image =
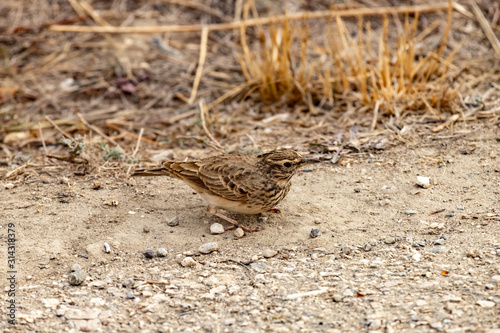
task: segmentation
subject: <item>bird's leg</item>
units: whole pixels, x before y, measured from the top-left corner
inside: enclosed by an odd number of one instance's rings
[[[281,210],[277,208],[272,208],[267,211],[271,212],[276,213],[281,213]]]
[[[262,229],[258,227],[256,228],[250,228],[242,225],[237,221],[231,218],[226,216],[219,212],[217,212],[216,207],[210,205],[207,209],[209,213],[210,213],[234,225],[231,225],[233,226],[223,228],[226,230],[231,230],[239,227],[240,228],[247,232],[256,232],[262,230]]]

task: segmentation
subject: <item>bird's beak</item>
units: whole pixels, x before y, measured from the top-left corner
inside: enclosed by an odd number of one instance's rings
[[[319,159],[307,158],[302,158],[301,164],[304,165],[308,164],[317,163],[321,161]]]

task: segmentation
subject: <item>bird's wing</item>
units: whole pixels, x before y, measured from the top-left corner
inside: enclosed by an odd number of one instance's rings
[[[250,195],[256,191],[259,187],[259,177],[256,177],[256,173],[253,167],[243,155],[241,159],[214,159],[208,163],[203,163],[199,170],[198,175],[199,179],[204,183],[205,187],[215,194],[226,199],[236,201],[240,201],[244,202],[250,199]]]

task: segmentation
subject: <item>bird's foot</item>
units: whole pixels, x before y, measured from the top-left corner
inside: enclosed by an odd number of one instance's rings
[[[276,213],[281,213],[281,210],[277,208],[272,208],[268,210],[269,212]]]
[[[232,226],[226,227],[223,229],[228,230],[232,230],[238,228],[240,228],[249,233],[251,232],[255,232],[260,231],[263,229],[259,227],[253,228],[247,227],[243,225],[242,225],[237,221],[218,212],[214,212],[213,214],[218,217],[232,224]]]

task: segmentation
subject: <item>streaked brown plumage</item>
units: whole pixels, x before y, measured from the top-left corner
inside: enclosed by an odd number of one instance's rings
[[[217,207],[230,211],[243,214],[257,214],[271,210],[286,197],[291,187],[291,178],[299,168],[307,164],[320,161],[313,159],[302,158],[301,155],[292,150],[280,150],[262,154],[247,154],[241,153],[225,154],[194,161],[182,162],[164,161],[160,167],[151,169],[138,169],[131,176],[168,176],[183,180],[207,202],[209,212],[227,221],[248,231],[257,231],[242,226],[236,221],[218,212]]]

